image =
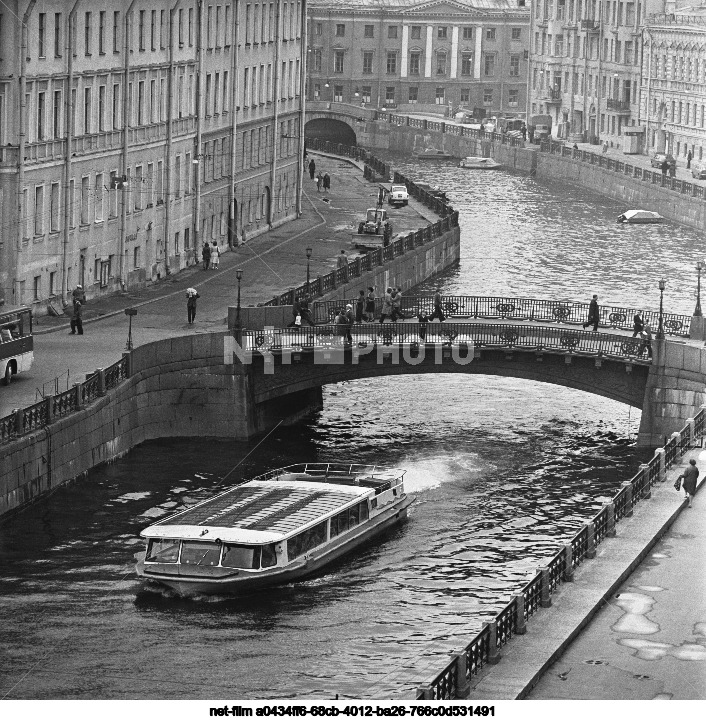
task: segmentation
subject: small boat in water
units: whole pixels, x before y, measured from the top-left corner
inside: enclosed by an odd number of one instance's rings
[[[420,153],[415,154],[415,159],[424,161],[427,160],[432,160],[436,161],[441,160],[449,160],[454,159],[452,155],[442,150],[427,150]]]
[[[501,164],[495,161],[491,158],[488,158],[469,156],[460,161],[460,167],[468,169],[479,169],[492,170],[501,168]]]
[[[622,214],[617,219],[617,223],[640,224],[660,223],[665,218],[657,213],[652,211],[637,209],[639,210],[629,210]]]
[[[403,484],[404,470],[352,464],[309,463],[287,466],[257,477],[156,523],[143,530],[140,535],[148,540],[146,551],[136,555],[138,576],[163,584],[186,596],[204,593],[243,594],[308,576],[405,518],[413,499],[405,493]]]

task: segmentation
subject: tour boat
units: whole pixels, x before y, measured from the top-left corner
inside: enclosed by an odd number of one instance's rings
[[[636,224],[643,224],[658,223],[663,220],[663,216],[653,211],[643,210],[629,210],[618,217],[617,222],[621,223]]]
[[[468,169],[481,169],[492,170],[501,168],[501,164],[495,161],[491,158],[488,158],[469,156],[460,161],[460,167]]]
[[[136,555],[138,576],[167,585],[185,597],[200,594],[246,594],[270,586],[297,580],[316,572],[339,557],[404,519],[413,499],[405,493],[403,484],[404,470],[352,464],[309,463],[292,465],[271,471],[179,512],[144,529],[140,535],[147,540],[146,551]]]

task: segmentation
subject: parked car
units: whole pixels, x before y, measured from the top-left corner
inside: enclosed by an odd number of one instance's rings
[[[392,184],[388,193],[388,203],[393,206],[400,205],[404,206],[408,205],[408,192],[405,185]]]
[[[706,161],[692,161],[690,170],[693,178],[700,179],[706,179]]]
[[[661,168],[662,163],[666,160],[668,164],[676,163],[675,159],[671,154],[659,153],[655,153],[651,159],[651,167],[656,168]]]

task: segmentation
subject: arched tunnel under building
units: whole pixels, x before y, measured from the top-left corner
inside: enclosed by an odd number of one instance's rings
[[[309,120],[305,126],[305,139],[316,138],[346,145],[352,146],[356,146],[356,135],[354,130],[345,122],[338,120],[323,118]]]

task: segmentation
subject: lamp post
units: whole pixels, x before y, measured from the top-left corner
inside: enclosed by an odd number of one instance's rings
[[[306,281],[306,292],[307,298],[310,294],[310,260],[312,253],[312,248],[307,246],[306,251],[307,262]]]
[[[237,269],[236,272],[237,284],[238,282],[237,299],[236,318],[235,322],[237,339],[239,343],[241,339],[241,281],[243,274],[243,269]]]
[[[701,273],[705,265],[704,261],[700,260],[696,262],[697,278],[697,297],[695,310],[693,315],[698,317],[702,317],[702,313],[700,301],[700,279]]]
[[[660,292],[660,302],[659,319],[659,323],[657,332],[656,337],[659,340],[663,340],[665,336],[664,337],[663,314],[663,294],[666,287],[666,282],[664,279],[660,279],[658,284]]]
[[[137,315],[137,309],[133,308],[127,308],[124,312],[129,318],[129,325],[128,336],[126,344],[126,350],[131,351],[133,348],[132,334],[131,329],[133,316]]]

